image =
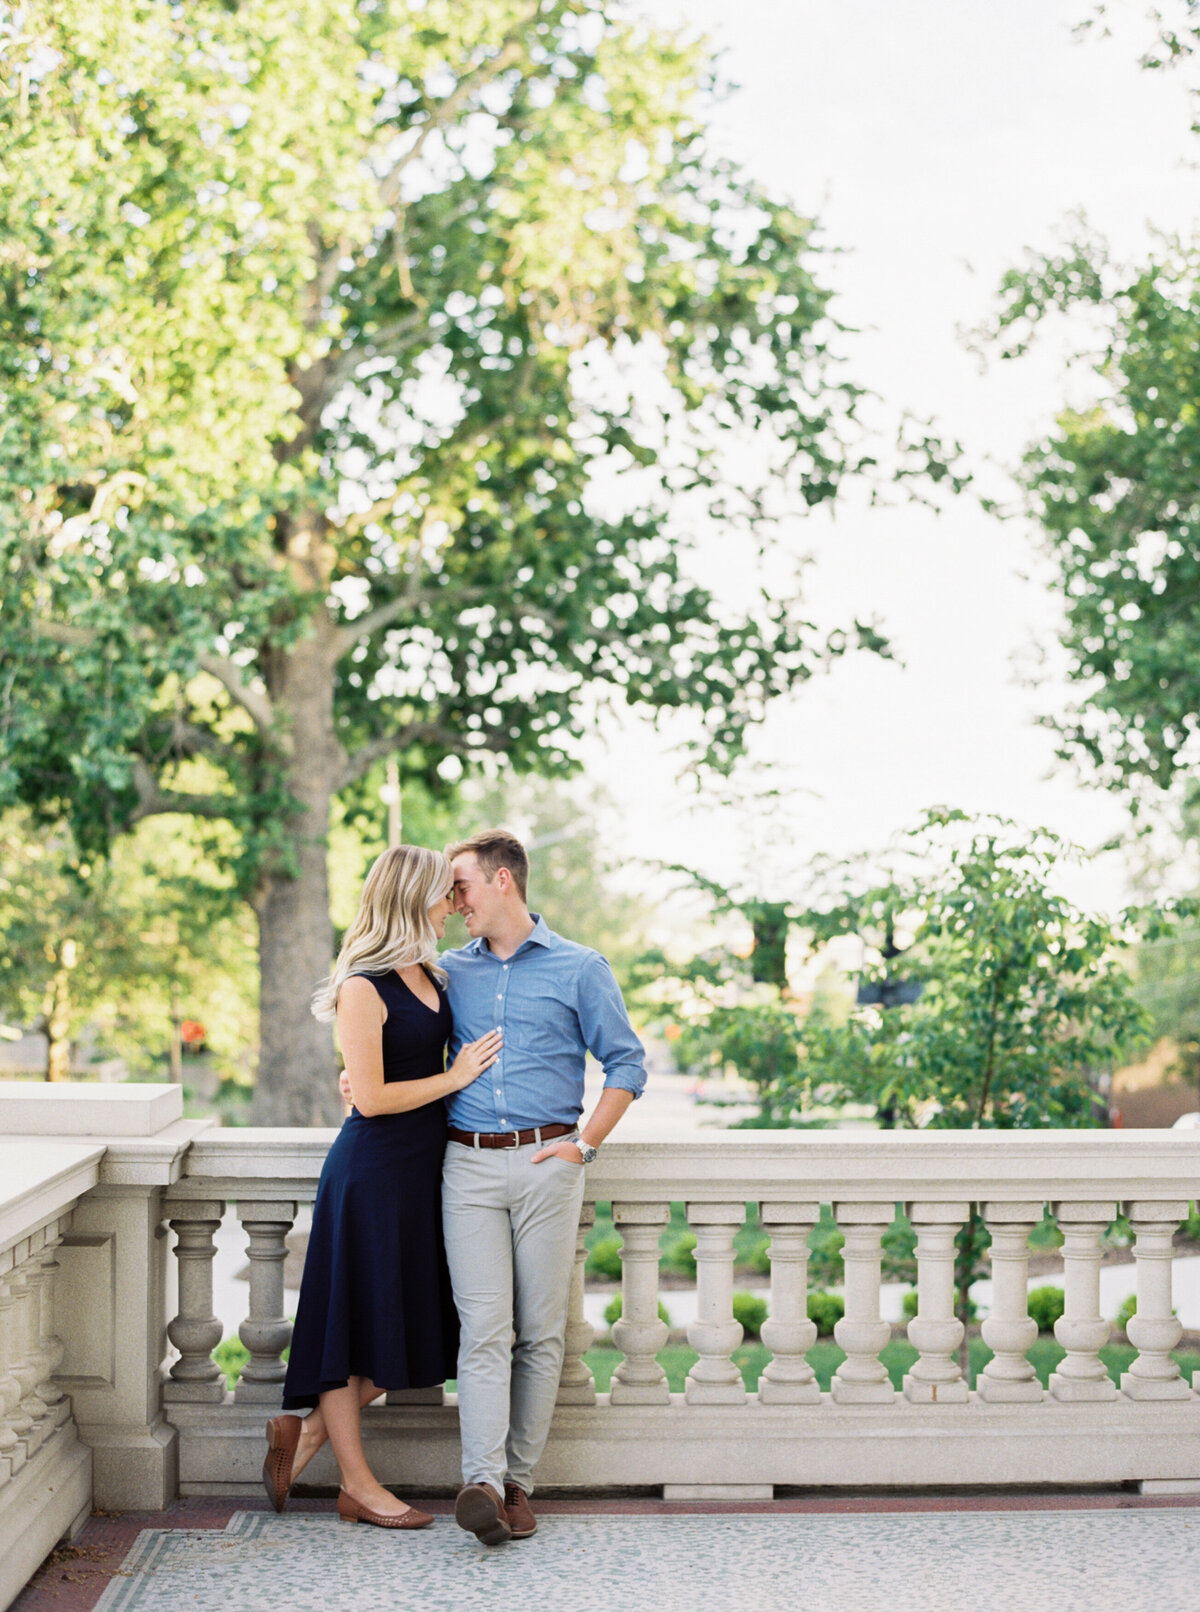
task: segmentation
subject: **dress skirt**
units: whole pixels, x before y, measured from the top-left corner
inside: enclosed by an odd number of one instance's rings
[[[315,1406],[321,1392],[345,1386],[351,1375],[369,1378],[382,1390],[432,1386],[456,1375],[458,1328],[444,1252],[441,1218],[441,1176],[447,1126],[442,1102],[398,1114],[365,1117],[355,1111],[346,1119],[328,1155],[319,1181],[284,1389],[284,1409]]]

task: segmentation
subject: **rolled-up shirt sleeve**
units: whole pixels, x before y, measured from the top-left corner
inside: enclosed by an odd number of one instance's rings
[[[646,1084],[645,1051],[630,1022],[620,989],[610,964],[600,953],[590,953],[581,968],[578,985],[577,1013],[586,1047],[603,1067],[605,1086],[630,1091],[635,1098],[641,1095]]]

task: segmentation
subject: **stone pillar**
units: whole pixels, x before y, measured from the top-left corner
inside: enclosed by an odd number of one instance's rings
[[[0,1254],[0,1478],[11,1476],[25,1463],[25,1450],[16,1430],[15,1422],[22,1391],[12,1368],[16,1350],[14,1338],[15,1296],[13,1285],[13,1254],[11,1250]]]
[[[807,1317],[807,1270],[809,1255],[808,1238],[819,1218],[819,1204],[796,1202],[765,1202],[760,1205],[760,1219],[772,1238],[768,1249],[771,1267],[770,1316],[761,1329],[762,1340],[773,1356],[760,1376],[758,1398],[764,1404],[820,1404],[821,1395],[817,1379],[805,1356],[817,1339],[817,1326]]]
[[[891,1404],[896,1397],[887,1370],[877,1356],[890,1338],[890,1325],[880,1318],[881,1236],[894,1217],[893,1205],[883,1203],[840,1203],[833,1205],[835,1218],[846,1239],[844,1246],[846,1314],[835,1326],[835,1338],[847,1357],[834,1376],[831,1389],[835,1404]]]
[[[1028,1314],[1028,1290],[1029,1236],[1042,1217],[1042,1203],[1016,1202],[984,1205],[984,1219],[992,1239],[990,1252],[993,1286],[991,1315],[984,1321],[981,1335],[995,1354],[977,1380],[976,1391],[987,1403],[1040,1402],[1045,1394],[1025,1353],[1037,1337],[1037,1325]]]
[[[170,1379],[163,1387],[163,1398],[166,1403],[223,1403],[227,1391],[223,1374],[211,1354],[221,1340],[222,1324],[213,1312],[212,1263],[215,1253],[214,1237],[223,1217],[224,1205],[221,1200],[175,1201],[170,1202],[170,1226],[177,1236],[176,1255],[178,1267],[178,1315],[168,1324],[167,1335],[181,1357],[170,1367]]]
[[[1054,1326],[1056,1340],[1068,1352],[1048,1381],[1050,1395],[1063,1402],[1105,1401],[1117,1398],[1117,1389],[1099,1355],[1111,1329],[1100,1313],[1100,1271],[1103,1233],[1118,1212],[1115,1202],[1083,1203],[1063,1201],[1050,1205],[1063,1236],[1065,1310]]]
[[[11,1367],[22,1391],[14,1423],[30,1457],[40,1447],[50,1429],[46,1419],[48,1408],[37,1393],[37,1384],[40,1376],[36,1332],[40,1311],[36,1261],[28,1257],[15,1268],[12,1284],[16,1299],[16,1329],[19,1352]]]
[[[688,1328],[688,1341],[700,1356],[689,1371],[686,1384],[686,1402],[701,1404],[743,1404],[747,1397],[741,1373],[730,1357],[742,1340],[744,1328],[734,1319],[732,1305],[735,1230],[745,1219],[744,1203],[687,1204],[688,1222],[697,1235],[696,1257],[698,1317]]]
[[[592,1372],[582,1358],[592,1342],[595,1331],[584,1315],[584,1277],[587,1252],[586,1237],[595,1220],[595,1203],[585,1203],[582,1207],[577,1233],[574,1263],[570,1283],[567,1320],[564,1342],[564,1356],[556,1401],[558,1405],[595,1405],[596,1392]]]
[[[54,1319],[55,1281],[61,1268],[55,1257],[55,1251],[61,1239],[61,1230],[54,1228],[41,1255],[43,1278],[41,1290],[41,1303],[39,1348],[42,1364],[42,1380],[38,1385],[39,1395],[52,1410],[63,1402],[65,1394],[54,1378],[64,1359],[65,1347],[62,1339],[56,1335]],[[66,1230],[66,1222],[62,1222],[62,1230]]]
[[[625,1357],[614,1370],[610,1393],[611,1404],[669,1404],[670,1392],[666,1376],[655,1355],[666,1343],[669,1328],[658,1318],[658,1283],[659,1237],[670,1216],[668,1204],[623,1204],[613,1202],[613,1221],[622,1236],[622,1318],[613,1326],[613,1341]]]
[[[968,1401],[968,1386],[956,1357],[963,1335],[963,1325],[955,1315],[955,1237],[971,1211],[968,1203],[913,1202],[907,1205],[907,1212],[917,1234],[918,1310],[907,1329],[909,1341],[919,1350],[919,1358],[903,1379],[903,1396],[912,1403],[962,1404]]]
[[[1171,1353],[1182,1337],[1182,1325],[1172,1311],[1173,1235],[1180,1221],[1186,1217],[1189,1205],[1182,1201],[1133,1201],[1125,1207],[1136,1236],[1134,1248],[1137,1277],[1137,1310],[1126,1327],[1126,1334],[1139,1353],[1121,1380],[1121,1390],[1127,1397],[1137,1400],[1191,1399],[1192,1393]]]
[[[249,1317],[239,1325],[239,1338],[251,1354],[234,1392],[235,1402],[279,1406],[287,1367],[281,1357],[291,1338],[291,1323],[284,1315],[284,1263],[286,1259],[286,1238],[296,1218],[296,1201],[238,1201],[237,1214],[248,1235],[249,1277]],[[209,1298],[211,1304],[211,1266],[209,1262]]]

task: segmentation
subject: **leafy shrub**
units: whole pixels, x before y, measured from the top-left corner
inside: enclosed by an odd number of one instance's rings
[[[832,1335],[836,1323],[845,1316],[845,1301],[839,1296],[819,1291],[809,1292],[807,1300],[807,1317],[816,1324],[820,1336]]]
[[[1121,1305],[1115,1318],[1116,1324],[1123,1329],[1127,1327],[1128,1323],[1136,1312],[1137,1304],[1137,1296],[1135,1292],[1126,1298]]]
[[[771,1265],[768,1251],[770,1244],[769,1238],[764,1236],[753,1244],[747,1252],[744,1263],[746,1267],[758,1274],[766,1275],[770,1273]]]
[[[586,1274],[595,1277],[620,1278],[622,1271],[620,1252],[622,1244],[620,1236],[615,1234],[600,1237],[589,1250],[585,1268]]]
[[[765,1299],[757,1295],[746,1292],[734,1292],[732,1300],[733,1316],[742,1326],[747,1337],[757,1337],[767,1317],[768,1309]]]
[[[1037,1324],[1039,1333],[1052,1332],[1055,1322],[1064,1314],[1065,1300],[1063,1289],[1056,1286],[1046,1285],[1031,1290],[1028,1295],[1028,1312]]]
[[[617,1321],[621,1319],[623,1309],[622,1294],[615,1294],[604,1309],[604,1320],[610,1327]],[[671,1318],[661,1299],[658,1304],[658,1316],[669,1328],[671,1325]]]
[[[213,1351],[213,1359],[225,1375],[228,1387],[234,1388],[249,1358],[249,1351],[237,1335],[233,1334],[223,1339]]]
[[[662,1267],[675,1273],[690,1276],[695,1273],[695,1262],[693,1252],[697,1244],[696,1234],[690,1231],[683,1231],[666,1245],[661,1254],[661,1263]]]

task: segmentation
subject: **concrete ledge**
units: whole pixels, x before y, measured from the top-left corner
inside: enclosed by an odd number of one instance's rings
[[[87,1145],[30,1139],[18,1141],[0,1138],[0,1250],[10,1247],[71,1207],[98,1182],[104,1148],[102,1144]]]
[[[72,1536],[89,1516],[92,1505],[92,1452],[78,1441],[73,1424],[68,1423],[40,1448],[12,1479],[0,1487],[0,1610],[9,1606],[45,1558],[64,1537]]]
[[[182,1117],[182,1088],[174,1084],[135,1084],[47,1083],[0,1080],[0,1134],[28,1134],[49,1137],[151,1137]]]

